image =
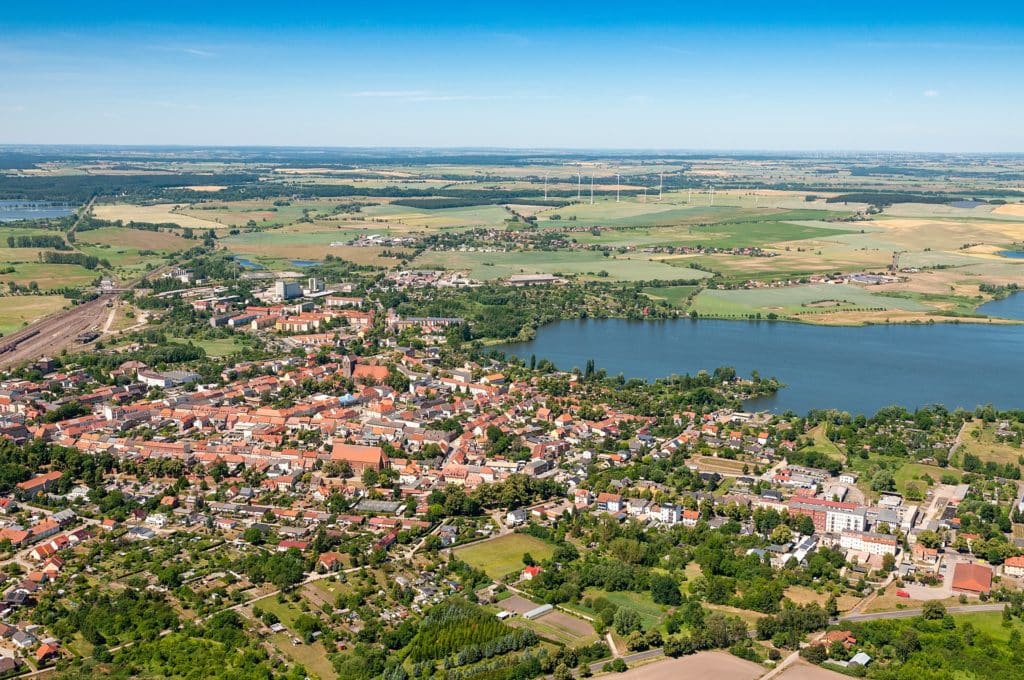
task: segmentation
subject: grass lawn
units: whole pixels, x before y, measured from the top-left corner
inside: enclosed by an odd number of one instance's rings
[[[456,549],[455,554],[466,563],[482,570],[493,579],[500,579],[523,568],[522,558],[524,553],[529,553],[537,562],[550,558],[554,551],[554,547],[540,539],[524,534],[510,534],[491,540],[487,540]]]
[[[975,630],[983,632],[1000,641],[1008,641],[1012,631],[1016,629],[1024,635],[1024,624],[1018,619],[1013,619],[1011,626],[1005,628],[1002,624],[1002,612],[977,612],[968,614],[953,614],[959,627],[968,622],[972,624]]]
[[[960,475],[958,471],[940,467],[916,463],[906,463],[896,469],[894,476],[898,492],[906,495],[907,485],[915,480],[921,480],[922,476],[928,476],[937,483],[941,481],[943,475],[953,475],[959,479]],[[924,481],[918,481],[916,486],[924,492],[928,487]]]
[[[649,287],[641,289],[643,293],[652,299],[664,301],[672,306],[682,308],[687,306],[691,295],[700,288],[696,286],[680,285],[682,286]]]
[[[70,301],[59,295],[41,295],[39,296],[6,296],[0,297],[0,334],[5,335],[19,329],[25,324],[48,315],[70,305]]]
[[[297,603],[287,600],[283,603],[277,602],[277,595],[272,595],[256,601],[252,603],[254,608],[257,607],[265,611],[273,612],[279,619],[282,624],[291,630],[293,627],[295,619],[302,613]]]

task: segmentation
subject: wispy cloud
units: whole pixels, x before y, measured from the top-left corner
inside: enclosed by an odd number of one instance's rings
[[[922,96],[932,98],[939,96],[939,91],[932,89],[927,89],[922,92]]]
[[[208,49],[191,46],[175,46],[154,46],[154,49],[162,51],[179,53],[202,58],[209,58],[217,56],[217,53]]]

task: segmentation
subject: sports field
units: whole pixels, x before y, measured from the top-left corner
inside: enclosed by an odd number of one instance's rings
[[[537,562],[550,558],[554,551],[554,547],[540,539],[524,534],[508,534],[497,538],[483,541],[455,549],[455,555],[468,564],[482,570],[493,579],[499,579],[520,570],[525,566],[522,560],[524,553],[529,553]]]

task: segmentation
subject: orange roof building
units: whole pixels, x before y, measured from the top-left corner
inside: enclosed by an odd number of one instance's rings
[[[952,585],[952,591],[974,594],[989,593],[991,588],[992,570],[988,567],[960,562],[955,566]]]

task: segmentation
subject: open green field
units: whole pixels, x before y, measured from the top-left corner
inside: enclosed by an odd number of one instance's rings
[[[823,237],[830,238],[850,233],[842,223],[826,227],[771,220],[757,221],[747,221],[714,223],[707,225],[675,225],[660,227],[649,227],[633,229],[602,229],[599,235],[587,232],[570,234],[579,242],[606,245],[611,247],[634,246],[638,248],[664,246],[698,246],[722,248],[745,247],[755,247]]]
[[[19,329],[26,324],[55,312],[69,305],[70,301],[60,295],[0,296],[0,334],[5,335]]]
[[[669,196],[667,200],[660,202],[651,197],[645,202],[642,198],[627,197],[617,203],[613,198],[599,199],[593,205],[586,201],[568,206],[548,209],[539,213],[539,225],[545,228],[602,226],[612,228],[694,226],[729,222],[750,223],[773,221],[814,220],[851,214],[849,209],[842,206],[831,206],[831,209],[785,210],[755,206],[752,200],[742,206],[738,200],[731,205],[709,205],[707,200],[695,200],[691,203],[686,203],[686,194]],[[559,218],[552,221],[552,215]]]
[[[694,299],[692,307],[702,315],[715,316],[745,316],[758,313],[762,314],[775,313],[781,316],[804,316],[829,312],[881,309],[885,310],[928,311],[928,307],[917,300],[877,295],[864,288],[853,285],[841,284],[834,285],[818,284],[769,288],[726,290],[708,289],[703,291]]]
[[[566,275],[578,275],[627,281],[698,279],[710,277],[709,273],[688,268],[676,267],[638,255],[603,257],[601,253],[590,251],[547,251],[536,250],[512,252],[446,252],[429,251],[424,253],[412,263],[416,267],[441,267],[457,270],[469,270],[471,277],[483,280],[503,279],[515,274],[528,273],[542,273]]]
[[[273,612],[284,626],[292,631],[294,625],[295,619],[302,613],[297,604],[287,600],[282,603],[277,601],[277,595],[272,595],[256,601],[252,603],[254,607],[258,607],[265,611]]]
[[[668,608],[655,603],[648,592],[638,593],[627,591],[618,591],[612,592],[594,588],[588,588],[584,593],[583,597],[592,599],[603,598],[617,606],[628,608],[637,612],[640,616],[646,629],[660,626]],[[575,608],[588,615],[594,616],[594,612],[578,604]]]
[[[165,262],[161,253],[156,252],[142,254],[147,249],[129,248],[119,248],[103,245],[80,244],[76,249],[83,253],[109,261],[112,268],[125,275],[146,269],[147,265],[157,267]]]
[[[213,221],[228,226],[240,227],[252,223],[259,228],[291,224],[305,216],[312,218],[330,216],[339,202],[326,200],[286,201],[287,205],[274,205],[274,201],[264,200],[222,202],[218,201],[207,201],[189,206],[179,211],[185,215],[189,215],[201,220]]]
[[[36,282],[41,290],[51,290],[57,288],[82,286],[87,285],[102,275],[99,271],[93,271],[79,265],[63,264],[47,264],[36,262],[22,262],[14,264],[15,272],[6,274],[0,274],[0,280],[4,283],[11,281],[23,286],[28,286],[32,281]]]
[[[513,572],[521,570],[524,565],[522,559],[524,553],[528,553],[538,562],[550,558],[555,549],[543,540],[524,534],[508,534],[495,539],[483,541],[463,547],[455,549],[455,555],[464,562],[482,570],[493,579],[501,579]]]
[[[687,306],[690,297],[695,291],[699,290],[699,286],[679,285],[681,286],[647,287],[642,289],[642,292],[649,297],[656,300],[661,300],[673,306],[682,308]]]
[[[218,242],[232,252],[275,268],[273,262],[281,262],[284,268],[295,268],[286,260],[322,260],[327,254],[359,264],[392,267],[399,261],[392,257],[382,257],[383,251],[401,252],[402,248],[332,246],[331,243],[343,243],[362,235],[388,233],[385,228],[353,228],[347,224],[330,225],[302,223],[276,229],[247,232],[223,238]]]
[[[512,217],[512,213],[499,205],[489,205],[436,209],[425,209],[398,205],[385,204],[363,207],[360,215],[369,220],[379,221],[420,229],[451,229],[461,227],[502,227],[507,219]]]

